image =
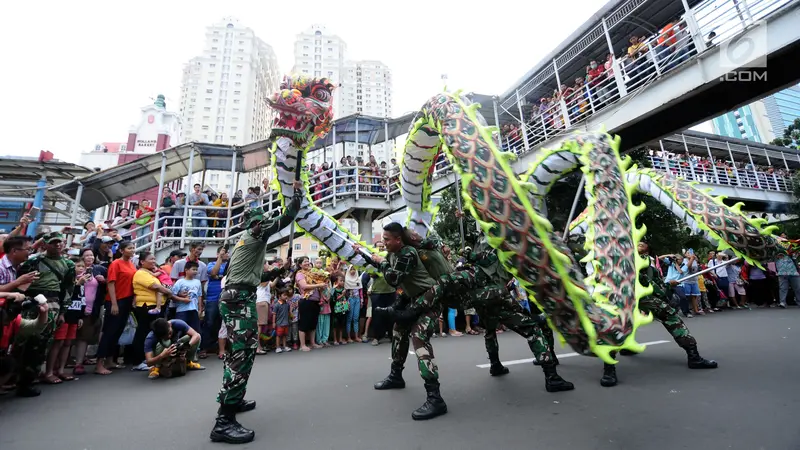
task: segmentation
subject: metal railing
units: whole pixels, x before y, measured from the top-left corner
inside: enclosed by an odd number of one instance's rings
[[[679,68],[709,48],[728,40],[755,26],[762,20],[789,4],[790,0],[708,0],[698,5],[669,27],[665,24],[657,34],[645,38],[628,48],[629,53],[619,57],[612,55],[601,77],[590,81],[580,76],[570,87],[562,80],[550,98],[542,98],[527,117],[514,117],[518,122],[513,133],[503,133],[503,147],[518,153],[526,153],[548,140],[568,133],[577,128],[592,116],[613,106]],[[558,76],[553,66],[548,66],[522,87],[521,98],[536,90],[542,90]],[[503,108],[511,107],[510,98],[502,103]]]
[[[756,170],[749,168],[743,168],[713,165],[706,160],[699,158],[684,159],[652,155],[648,157],[654,170],[670,174],[688,181],[725,186],[743,187],[771,191],[793,193],[793,186],[791,177],[772,172]]]
[[[271,191],[254,196],[247,195],[235,204],[228,202],[221,206],[201,206],[177,204],[173,206],[160,208],[118,223],[113,226],[123,238],[134,243],[137,251],[158,249],[175,244],[184,247],[187,243],[199,241],[205,243],[226,244],[238,239],[244,231],[241,227],[244,217],[250,208],[262,207],[267,217],[280,215],[281,207],[277,192]],[[391,168],[376,174],[371,168],[364,166],[346,166],[317,172],[309,175],[309,192],[315,204],[323,208],[348,199],[356,200],[370,198],[385,201],[388,209],[392,200],[400,195],[399,181],[399,168]],[[135,222],[151,218],[148,223],[140,225]]]

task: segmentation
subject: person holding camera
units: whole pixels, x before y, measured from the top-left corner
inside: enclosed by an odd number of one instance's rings
[[[152,324],[152,331],[146,336],[144,344],[145,360],[146,364],[151,367],[149,379],[164,378],[169,378],[186,375],[187,370],[206,370],[203,366],[193,362],[201,339],[199,332],[190,327],[187,323],[179,319],[167,320],[163,318],[158,318]]]
[[[16,343],[13,352],[18,358],[20,372],[17,394],[21,396],[36,396],[40,393],[32,386],[41,370],[41,366],[45,361],[49,343],[58,327],[65,322],[65,313],[70,305],[76,282],[75,264],[69,259],[62,256],[64,237],[58,232],[50,232],[41,237],[44,253],[32,257],[20,265],[19,274],[38,273],[38,277],[24,292],[30,297],[42,295],[46,298],[49,309],[48,316],[48,324],[40,334]],[[60,379],[51,376],[46,378],[45,382],[60,383]]]
[[[28,337],[37,335],[47,326],[48,310],[46,299],[42,298],[29,302],[25,302],[27,297],[23,294],[15,292],[0,292],[0,386],[4,386],[15,372],[15,363],[8,351],[12,343],[17,339],[24,339]],[[20,311],[35,307],[37,311],[37,317],[32,319],[23,319]]]

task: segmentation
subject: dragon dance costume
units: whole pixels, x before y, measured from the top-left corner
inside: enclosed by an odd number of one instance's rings
[[[419,372],[424,382],[427,395],[426,402],[412,413],[413,420],[427,420],[447,412],[447,406],[441,396],[438,369],[435,361],[431,340],[441,309],[440,307],[417,308],[414,317],[396,319],[392,334],[390,375],[373,386],[377,390],[400,389],[406,387],[402,374],[409,347],[409,339],[418,361]],[[429,247],[420,251],[410,245],[404,245],[397,253],[389,253],[387,260],[377,265],[369,256],[364,256],[369,264],[379,268],[387,283],[401,291],[393,308],[405,308],[409,303],[409,299],[419,296],[435,284],[434,276],[441,276],[452,268],[440,252]],[[425,261],[420,257],[420,252]]]

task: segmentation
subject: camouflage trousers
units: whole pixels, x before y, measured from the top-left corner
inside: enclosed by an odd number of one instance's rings
[[[217,401],[222,404],[235,404],[244,398],[248,381],[254,362],[258,341],[258,331],[256,307],[256,292],[254,287],[252,290],[224,289],[220,297],[219,306],[222,321],[227,331],[227,346],[228,350],[224,358],[223,380],[221,388],[217,397]]]
[[[512,299],[505,286],[483,285],[472,270],[460,270],[441,276],[436,284],[414,302],[418,305],[434,309],[442,307],[470,309],[474,308],[480,317],[484,320],[486,328],[485,342],[487,351],[491,354],[500,350],[496,335],[496,328],[501,323],[525,338],[536,360],[545,365],[552,361],[554,339],[552,331],[548,326],[540,326],[536,316],[530,314],[522,308],[520,304]]]
[[[679,316],[677,309],[671,306],[664,300],[656,296],[650,296],[639,300],[639,309],[644,312],[649,312],[653,314],[654,318],[660,322],[671,335],[675,341],[680,347],[685,348],[696,345],[696,340],[690,333],[685,324]]]
[[[169,357],[156,364],[159,369],[159,377],[168,378],[186,375],[187,369],[187,363],[194,360],[196,356],[196,352],[200,342],[190,346],[186,352],[173,357]],[[168,340],[161,342],[157,342],[154,348],[154,354],[159,355],[167,348],[174,343]],[[173,344],[188,344],[192,337],[188,335],[184,335]]]
[[[484,319],[486,329],[485,336],[485,344],[487,353],[491,354],[499,352],[499,344],[497,340],[496,330],[498,326],[502,324],[527,340],[528,345],[535,359],[542,364],[549,364],[553,359],[554,337],[552,331],[546,324],[541,325],[539,320],[524,310],[520,304],[511,298],[504,288],[487,288],[476,293],[476,297],[487,296],[493,296],[493,300],[488,301],[485,306],[479,303],[475,305],[478,314]]]
[[[426,382],[438,380],[438,368],[435,362],[431,340],[440,311],[429,309],[420,315],[410,327],[406,327],[395,324],[393,329],[391,350],[392,364],[400,367],[404,366],[409,350],[409,342],[413,346],[416,357],[421,378]]]
[[[48,297],[48,304],[47,323],[44,329],[38,334],[19,339],[13,344],[12,354],[14,358],[19,375],[17,385],[23,387],[31,386],[38,377],[41,371],[42,366],[46,359],[47,351],[51,347],[56,326],[56,320],[59,314],[60,308],[56,298]]]

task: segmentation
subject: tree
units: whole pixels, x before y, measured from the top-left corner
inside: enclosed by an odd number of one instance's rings
[[[788,214],[796,216],[800,216],[800,174],[796,174],[792,179],[794,202],[789,207]],[[779,225],[779,230],[777,234],[786,233],[789,238],[794,239],[800,238],[800,220],[792,220],[790,221]]]
[[[433,227],[436,232],[448,246],[456,252],[461,249],[461,241],[459,221],[456,214],[458,207],[456,200],[456,187],[450,186],[442,192],[441,200],[438,204],[439,210]],[[463,222],[465,238],[465,245],[470,246],[474,248],[479,236],[476,225],[476,222],[469,212],[465,212],[463,216]],[[460,185],[458,193],[460,196]]]
[[[784,130],[783,137],[778,137],[771,141],[770,144],[794,149],[798,149],[798,145],[800,142],[800,118],[796,118],[792,124],[791,124]]]

